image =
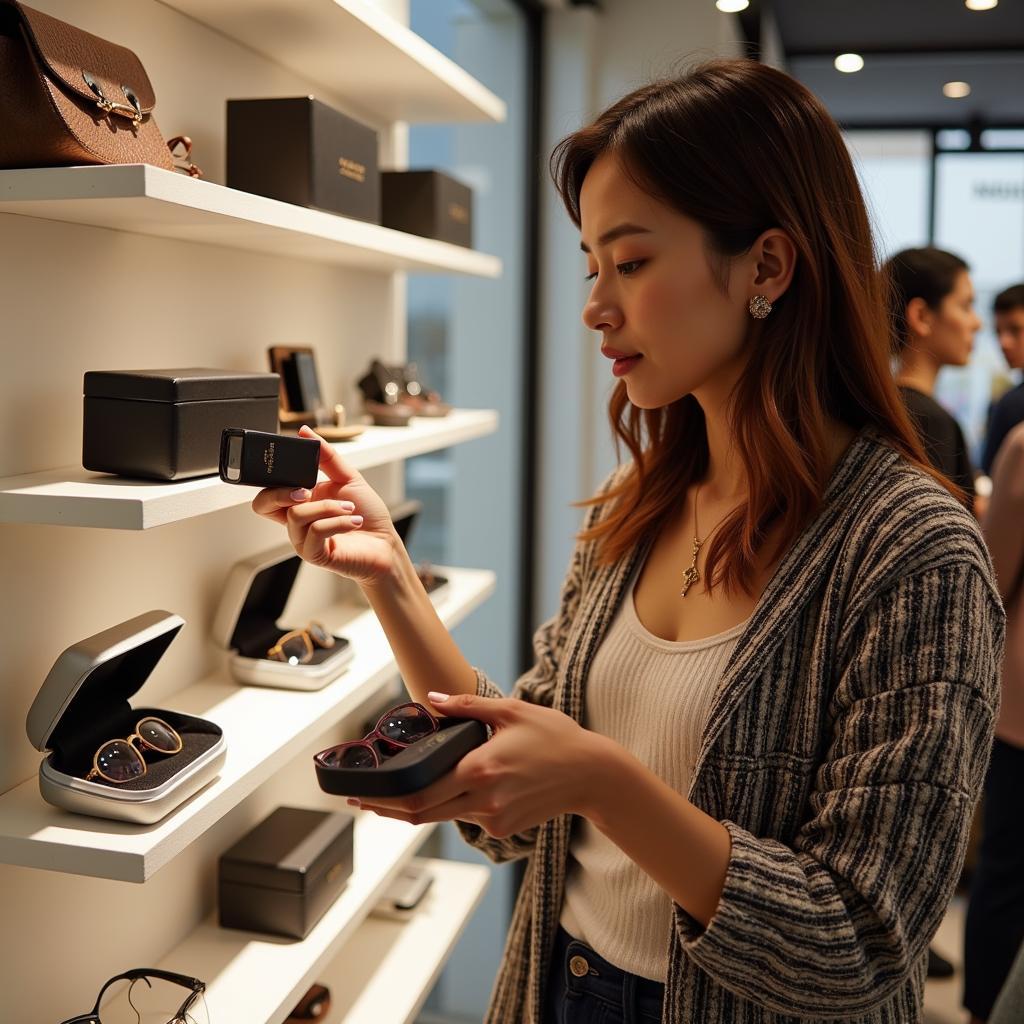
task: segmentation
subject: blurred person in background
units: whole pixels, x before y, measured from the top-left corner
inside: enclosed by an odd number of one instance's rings
[[[944,366],[964,366],[969,361],[975,337],[983,324],[974,309],[974,291],[966,262],[954,254],[930,247],[904,250],[891,257],[884,267],[891,284],[891,305],[895,353],[898,360],[896,379],[902,396],[918,430],[930,462],[963,491],[966,508],[977,515],[975,473],[961,427],[955,418],[933,398],[939,370]]]
[[[1002,699],[984,791],[981,844],[972,880],[965,929],[965,971],[964,1004],[970,1012],[972,1024],[988,1021],[1024,939],[1024,786],[1024,601],[1021,596],[1024,573],[1024,423],[1011,429],[994,460],[992,501],[983,522],[983,532],[994,564],[998,587],[1007,612],[1007,630],[1002,672]],[[1024,1001],[1017,1003],[1012,1021],[1024,1021]],[[1005,1004],[1012,1000],[1012,990],[1006,994]]]
[[[997,295],[993,303],[994,324],[998,342],[1009,369],[1013,371],[1024,369],[1024,282],[1008,288]],[[1001,397],[993,406],[990,412],[981,469],[987,474],[991,474],[994,461],[1005,438],[1016,425],[1024,421],[1024,383],[1019,383]]]

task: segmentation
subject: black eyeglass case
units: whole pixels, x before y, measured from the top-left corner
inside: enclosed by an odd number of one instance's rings
[[[219,646],[229,651],[229,671],[236,680],[246,684],[298,690],[319,690],[343,673],[354,656],[347,638],[335,635],[334,648],[314,647],[313,656],[308,663],[293,665],[268,658],[265,653],[289,631],[305,627],[305,622],[297,622],[292,625],[279,625],[302,563],[292,547],[286,544],[238,562],[230,572],[214,622],[214,639]]]
[[[428,786],[449,772],[461,758],[487,740],[487,727],[476,719],[440,718],[438,722],[438,731],[412,744],[383,762],[379,767],[353,769],[326,767],[314,761],[319,787],[329,794],[350,797],[388,797],[408,795]]]
[[[72,645],[58,657],[30,709],[27,720],[27,733],[34,746],[47,754],[39,769],[40,793],[49,804],[81,814],[147,824],[159,821],[216,777],[224,761],[226,749],[221,728],[209,720],[163,708],[135,707],[130,703],[185,623],[183,618],[165,611],[151,611]],[[147,772],[139,778],[120,785],[101,780],[85,781],[97,749],[108,740],[125,739],[135,732],[137,722],[150,714],[170,724],[182,737],[183,749],[172,756],[146,751]]]

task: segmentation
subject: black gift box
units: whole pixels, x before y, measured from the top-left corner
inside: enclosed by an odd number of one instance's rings
[[[344,812],[329,812],[280,806],[220,857],[218,883],[219,919],[221,926],[287,936],[300,939],[305,937],[341,892],[352,872],[354,853],[354,817]]]
[[[229,426],[276,433],[280,379],[277,374],[240,372],[214,369],[190,368],[182,369],[86,372],[84,382],[83,466],[89,470],[150,479],[178,480],[217,472],[222,431]]]
[[[425,170],[421,171],[389,171],[382,174],[382,224],[390,228],[467,247],[472,247],[472,192],[469,187],[438,171]]]
[[[227,107],[227,186],[239,190],[380,224],[380,177],[377,158],[377,132],[310,96],[292,98],[228,100]]]

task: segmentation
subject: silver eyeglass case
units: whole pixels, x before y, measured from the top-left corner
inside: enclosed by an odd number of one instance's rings
[[[321,689],[344,672],[353,657],[350,641],[335,634],[333,648],[314,647],[312,658],[306,663],[292,664],[267,657],[267,651],[292,629],[302,629],[307,623],[297,622],[290,626],[279,624],[303,561],[290,545],[285,544],[237,563],[230,572],[216,616],[213,630],[215,642],[229,652],[229,669],[234,679],[246,684],[309,691]]]
[[[167,611],[151,611],[70,646],[58,657],[30,709],[27,720],[27,734],[36,748],[47,753],[38,770],[42,799],[62,809],[91,816],[149,824],[163,818],[217,776],[225,758],[225,741],[220,727],[205,719],[163,708],[133,707],[129,700],[139,691],[183,625],[184,619]],[[152,714],[172,726],[182,738],[183,750],[170,756],[145,752],[146,774],[120,785],[99,779],[86,781],[98,749],[110,739],[126,739],[134,733],[139,720]]]

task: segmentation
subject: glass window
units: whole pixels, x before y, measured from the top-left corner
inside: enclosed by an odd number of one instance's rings
[[[848,131],[846,137],[864,192],[880,257],[884,259],[901,249],[926,245],[928,241],[932,144],[930,133],[925,131]]]
[[[1009,285],[1024,280],[1024,154],[996,153],[950,153],[937,156],[935,245],[959,255],[969,263],[976,294],[976,308],[984,323],[968,367],[943,369],[937,382],[936,397],[959,419],[976,462],[980,461],[989,405],[1012,381],[993,333],[991,309],[994,296]]]

